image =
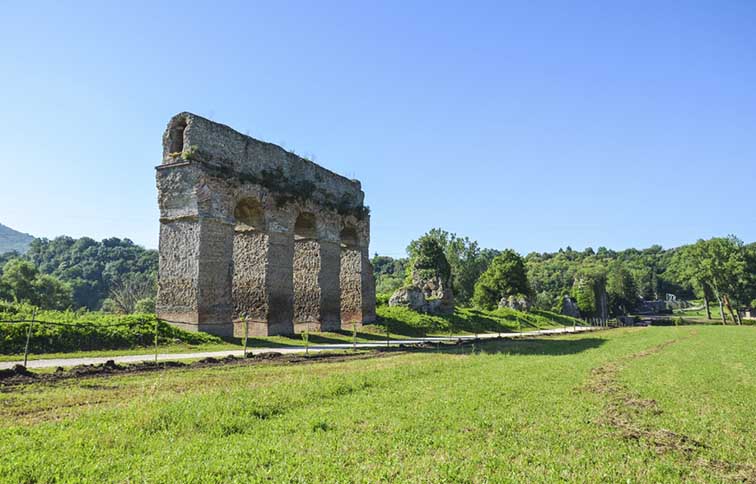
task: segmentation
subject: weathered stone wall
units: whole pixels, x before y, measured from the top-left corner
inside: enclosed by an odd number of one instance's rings
[[[319,283],[319,274],[321,269],[320,246],[317,240],[306,239],[302,240],[295,240],[293,269],[294,293],[294,313],[295,331],[302,331],[305,324],[312,332],[321,329],[312,323],[320,323],[320,307],[321,293]]]
[[[362,282],[361,273],[362,267],[360,249],[345,247],[341,251],[340,264],[341,308],[341,322],[348,323],[357,321],[362,322]]]
[[[159,253],[160,277],[158,281],[158,298],[156,302],[156,310],[166,319],[197,324],[198,281],[199,251],[199,225],[192,221],[178,220],[160,224],[160,249]]]
[[[233,262],[232,301],[233,299],[235,320],[242,320],[241,315],[245,315],[247,319],[257,322],[267,322],[269,307],[266,275],[269,252],[268,248],[269,242],[268,235],[258,230],[250,229],[237,229],[234,237]]]
[[[341,291],[340,282],[340,256],[341,248],[338,242],[327,240],[320,240],[320,254],[321,266],[318,279],[318,283],[321,295],[320,302],[320,312],[321,330],[326,331],[333,331],[341,329],[340,298]]]
[[[312,329],[332,330],[340,328],[342,320],[369,322],[375,319],[375,298],[371,266],[368,259],[369,223],[359,182],[342,177],[271,144],[252,139],[225,127],[186,112],[173,118],[164,136],[164,162],[157,170],[158,198],[161,216],[160,265],[157,308],[159,316],[191,328],[226,335],[242,336],[246,323],[249,335],[291,334],[307,321]],[[347,228],[355,233],[349,237],[350,250],[355,254],[345,256],[339,234]],[[308,217],[311,232],[304,238],[295,233],[303,215]]]
[[[181,145],[185,157],[201,162],[210,168],[218,168],[220,173],[239,180],[262,181],[269,174],[289,181],[302,187],[307,184],[313,185],[313,191],[307,198],[321,204],[337,204],[341,203],[353,208],[363,207],[364,196],[359,182],[339,175],[270,143],[260,141],[240,133],[227,126],[213,122],[190,113],[180,113],[172,119],[164,135],[164,160],[169,163],[175,158],[169,150],[178,145],[172,137],[182,136]],[[177,123],[185,125],[182,133],[171,128]]]

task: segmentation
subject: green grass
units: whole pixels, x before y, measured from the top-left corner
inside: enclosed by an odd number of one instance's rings
[[[418,313],[403,307],[378,306],[377,313],[380,320],[387,322],[392,331],[401,335],[416,336],[453,334],[465,334],[525,331],[586,324],[582,321],[547,311],[533,310],[528,313],[521,312],[506,308],[489,311],[467,308],[457,307],[452,315],[437,316]]]
[[[756,345],[756,329],[749,327],[698,326],[694,327],[630,328],[566,337],[484,343],[474,355],[467,347],[457,352],[396,354],[367,360],[288,366],[233,366],[146,374],[28,386],[0,394],[0,478],[5,482],[491,482],[718,482],[751,476],[756,458],[756,368],[753,349]],[[659,448],[652,438],[631,436],[610,417],[617,408],[626,418],[619,421],[653,435],[661,429],[702,443],[691,451]]]
[[[155,315],[139,315],[121,316],[96,312],[44,311],[37,314],[37,320],[64,323],[93,322],[91,326],[74,327],[34,324],[30,348],[30,359],[76,357],[111,356],[148,353],[153,351]],[[467,308],[457,308],[453,315],[443,316],[424,315],[404,308],[381,306],[377,307],[378,323],[363,327],[357,334],[357,342],[373,342],[385,339],[387,322],[391,338],[396,339],[430,335],[467,334],[490,332],[526,331],[584,324],[578,320],[553,313],[534,310],[527,314],[504,308],[493,311],[483,311]],[[203,333],[186,332],[161,321],[159,345],[160,353],[178,353],[242,349],[241,339],[222,339]],[[22,357],[28,325],[24,324],[0,325],[0,361],[17,361]],[[300,335],[249,338],[248,343],[249,348],[266,347],[304,346],[305,342]],[[352,330],[312,333],[309,339],[310,344],[352,343],[353,339]],[[0,312],[0,319],[29,319],[32,315],[32,306],[7,305],[4,312]],[[124,326],[112,326],[123,323],[130,323]]]

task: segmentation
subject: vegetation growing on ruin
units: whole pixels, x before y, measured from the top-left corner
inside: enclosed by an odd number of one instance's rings
[[[233,164],[229,161],[222,160],[218,163],[213,162],[212,156],[192,145],[181,154],[182,159],[201,163],[207,172],[215,176],[238,183],[250,183],[262,186],[271,192],[278,206],[282,206],[292,202],[304,203],[313,197],[316,193],[317,187],[315,183],[309,180],[300,180],[287,176],[280,166],[270,170],[262,170],[259,175],[251,173],[237,171],[232,168]],[[319,201],[325,208],[333,210],[341,215],[346,216],[352,215],[359,220],[365,219],[370,214],[370,209],[363,204],[355,205],[351,197],[343,196],[337,199],[328,193],[319,193]]]
[[[0,393],[0,473],[6,482],[123,482],[130,481],[237,482],[267,479],[273,482],[748,482],[754,480],[756,393],[756,370],[749,363],[756,340],[753,328],[705,326],[613,330],[576,336],[495,342],[445,352],[433,350],[345,362],[287,366],[267,365],[178,370],[23,387]]]

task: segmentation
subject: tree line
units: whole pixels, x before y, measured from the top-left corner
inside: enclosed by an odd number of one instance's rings
[[[76,239],[66,236],[61,236],[54,239],[35,239],[25,254],[10,252],[0,256],[0,300],[22,303],[29,303],[44,309],[74,309],[103,310],[120,313],[153,312],[158,264],[158,251],[145,249],[128,239],[110,238],[99,241],[86,237]]]
[[[444,265],[437,270],[449,275],[456,302],[462,305],[493,309],[507,296],[527,298],[534,308],[561,311],[565,295],[573,300],[584,317],[597,317],[604,309],[611,317],[634,311],[642,301],[662,299],[670,292],[681,299],[702,299],[707,312],[711,318],[710,304],[718,304],[721,318],[728,312],[732,320],[738,321],[738,308],[756,306],[756,244],[747,245],[734,236],[719,237],[672,249],[665,249],[657,245],[644,249],[611,250],[604,247],[576,251],[569,247],[550,253],[533,252],[523,257],[511,249],[499,250],[480,247],[477,241],[436,228],[409,243],[405,259],[377,255],[372,259],[379,298],[387,299],[393,291],[411,281],[410,271],[418,260],[422,266]],[[129,239],[110,238],[99,241],[86,237],[76,239],[63,236],[53,239],[35,239],[25,255],[12,252],[0,255],[0,300],[29,303],[45,309],[87,309],[125,313],[154,311],[158,254],[135,244]],[[443,255],[444,263],[438,263],[439,254]]]
[[[418,248],[427,247],[430,240],[444,253],[451,271],[451,279],[456,301],[460,304],[493,310],[507,296],[526,298],[534,308],[561,312],[565,296],[569,297],[578,307],[582,316],[587,318],[624,315],[635,311],[643,301],[660,300],[670,293],[681,299],[702,298],[708,311],[709,302],[716,301],[722,310],[729,309],[733,322],[739,319],[737,308],[756,305],[756,244],[746,245],[734,236],[715,238],[676,248],[665,249],[658,245],[639,250],[634,248],[616,251],[601,247],[576,251],[569,247],[550,253],[531,252],[524,257],[511,249],[501,250],[481,248],[476,241],[436,228],[408,244],[406,259],[375,255],[372,259],[379,299],[386,300],[393,291],[409,282],[408,275],[419,257]]]

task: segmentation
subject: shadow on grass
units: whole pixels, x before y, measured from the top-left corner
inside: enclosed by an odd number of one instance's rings
[[[566,339],[541,339],[503,340],[486,342],[482,342],[479,346],[479,352],[486,354],[542,355],[546,355],[557,356],[575,354],[588,350],[597,348],[605,343],[605,339],[590,337],[592,338]]]

